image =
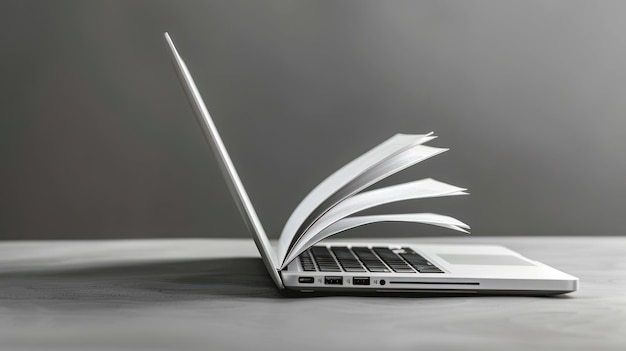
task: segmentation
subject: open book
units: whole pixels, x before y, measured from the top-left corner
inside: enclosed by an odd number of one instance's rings
[[[318,242],[330,236],[355,227],[377,222],[414,222],[439,226],[467,233],[468,225],[452,217],[430,213],[418,213],[351,216],[356,213],[379,205],[406,200],[467,194],[464,189],[428,178],[364,192],[363,190],[391,175],[448,150],[423,144],[435,138],[433,133],[422,135],[397,134],[339,169],[319,184],[303,199],[290,216],[282,231],[278,244],[278,258],[279,268],[283,269],[295,258]]]
[[[361,211],[384,204],[405,200],[466,194],[464,189],[431,179],[424,179],[365,192],[360,192],[389,176],[447,150],[423,145],[436,137],[432,133],[421,135],[397,134],[339,169],[323,181],[308,194],[295,209],[286,223],[279,239],[277,253],[271,246],[264,229],[241,181],[223,142],[186,65],[178,53],[169,35],[165,33],[164,37],[170,49],[175,69],[207,141],[214,152],[228,186],[247,226],[250,230],[268,270],[277,284],[282,287],[281,278],[277,272],[283,269],[299,255],[318,242],[334,234],[356,227],[376,222],[395,221],[424,223],[466,232],[469,226],[451,217],[429,213],[392,214],[363,216],[351,216]]]

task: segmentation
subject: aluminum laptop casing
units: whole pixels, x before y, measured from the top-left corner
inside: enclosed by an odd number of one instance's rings
[[[169,34],[165,32],[164,37],[170,51],[172,61],[179,79],[203,133],[217,159],[226,183],[248,229],[252,234],[256,245],[259,250],[265,265],[276,285],[282,289],[283,284],[276,268],[278,265],[275,253],[269,242],[268,238],[234,166],[226,148],[188,69],[178,52]]]
[[[325,277],[342,277],[342,289],[354,292],[418,292],[464,294],[485,294],[552,295],[575,291],[578,286],[578,279],[539,262],[527,258],[505,247],[494,245],[389,244],[388,242],[341,242],[329,240],[320,245],[325,246],[369,247],[386,246],[394,249],[409,247],[444,271],[444,273],[385,273],[363,272],[312,272],[303,270],[299,260],[294,260],[286,270],[281,271],[282,280],[287,288],[304,292],[321,292],[336,289],[340,286],[326,284]],[[353,284],[355,279],[369,278],[369,285],[357,284]],[[313,277],[313,282],[302,278],[303,277]]]
[[[172,61],[179,79],[203,133],[217,160],[232,196],[253,238],[268,272],[279,289],[287,288],[299,291],[400,292],[489,293],[509,293],[538,295],[562,293],[577,290],[578,279],[540,263],[527,259],[508,249],[498,246],[452,245],[402,245],[410,247],[446,272],[442,274],[360,273],[359,277],[369,277],[372,284],[365,286],[356,286],[352,283],[355,273],[345,273],[303,272],[297,258],[284,270],[279,272],[276,253],[269,240],[215,125],[187,67],[178,52],[169,34],[164,33],[165,40],[170,50]],[[503,256],[516,257],[526,263],[518,265],[477,264],[476,257],[484,257]],[[342,285],[325,285],[324,278],[329,275],[342,277]],[[298,279],[305,276],[315,277],[313,283],[299,283]],[[372,246],[372,243],[335,243],[334,245]],[[458,257],[469,260],[471,264],[459,264]],[[399,246],[394,244],[377,244],[377,246]]]

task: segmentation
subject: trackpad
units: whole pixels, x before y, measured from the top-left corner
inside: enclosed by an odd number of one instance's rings
[[[474,254],[438,254],[438,256],[450,264],[465,265],[512,265],[533,266],[534,264],[528,261],[513,255]]]

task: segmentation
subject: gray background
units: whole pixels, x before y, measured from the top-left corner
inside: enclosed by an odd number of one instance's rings
[[[451,147],[451,151],[384,181],[381,186],[428,176],[470,189],[471,196],[410,202],[383,207],[377,211],[432,211],[455,216],[472,225],[474,235],[622,235],[626,222],[626,117],[626,2],[616,1],[47,1],[0,1],[0,239],[138,237],[244,237],[248,235],[176,80],[161,34],[169,30],[191,69],[270,236],[276,237],[293,208],[312,187],[334,170],[395,133],[436,132],[440,137],[432,145]],[[438,235],[450,232],[419,225],[387,224],[358,229],[347,235]]]

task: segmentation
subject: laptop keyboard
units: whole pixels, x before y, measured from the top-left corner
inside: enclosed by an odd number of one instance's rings
[[[387,268],[385,264],[375,255],[373,251],[366,247],[355,247],[351,249],[354,250],[353,251],[359,259],[364,264],[368,271],[373,272],[391,272],[391,270]]]
[[[389,273],[393,272],[400,273],[444,273],[443,271],[410,248],[406,247],[397,250],[393,250],[387,247],[358,247],[332,246],[328,248],[325,246],[314,246],[299,256],[300,262],[304,271],[336,272],[366,272]]]
[[[311,254],[318,267],[320,271],[325,272],[340,272],[342,271],[337,262],[333,257],[328,249],[325,247],[317,246],[319,247],[314,247],[310,249]]]
[[[350,250],[346,247],[332,247],[331,249],[337,260],[344,271],[349,272],[364,272],[367,270],[363,266]]]

